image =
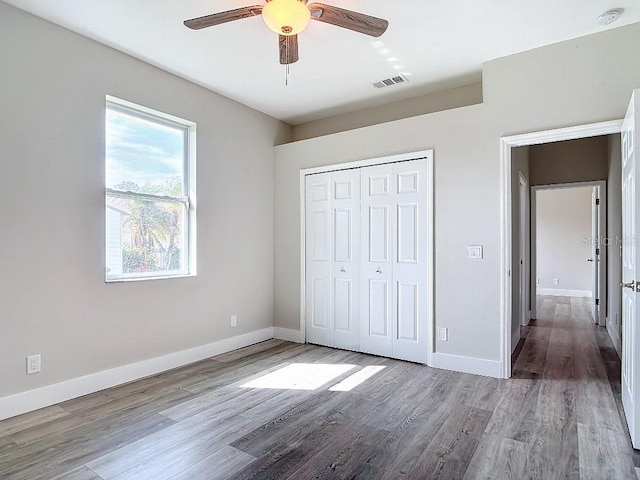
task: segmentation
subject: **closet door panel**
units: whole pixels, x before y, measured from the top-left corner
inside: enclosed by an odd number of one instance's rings
[[[419,293],[419,284],[416,282],[398,281],[396,283],[398,303],[397,310],[397,339],[412,342],[418,342],[419,338],[419,319],[418,315],[419,309],[418,301]]]
[[[397,259],[398,263],[411,264],[418,264],[419,230],[418,218],[419,216],[419,207],[418,203],[405,203],[398,205],[398,228],[397,226],[398,234],[398,250]]]
[[[394,238],[392,230],[395,220],[394,196],[392,191],[393,171],[392,164],[361,168],[362,235],[361,296],[361,318],[360,345],[363,352],[386,356],[391,356],[393,339],[392,330],[393,308],[393,264]]]
[[[393,328],[393,357],[422,363],[426,363],[427,355],[427,309],[432,306],[427,305],[427,246],[430,241],[427,222],[428,192],[426,161],[417,160],[394,164],[395,209],[397,213],[394,228],[396,249],[393,258],[394,297]]]
[[[360,171],[356,169],[335,172],[331,172],[332,195],[333,246],[332,259],[333,307],[332,318],[332,346],[356,351],[360,349],[359,327],[360,305],[360,265],[361,261],[360,206]]]
[[[305,194],[306,208],[305,231],[305,260],[306,266],[305,283],[305,332],[307,342],[331,347],[332,284],[331,271],[332,232],[331,223],[331,190],[330,173],[306,176]]]

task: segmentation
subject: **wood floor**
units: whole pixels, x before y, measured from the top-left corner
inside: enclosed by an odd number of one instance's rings
[[[105,480],[136,479],[309,479],[313,478],[412,479],[561,479],[637,479],[634,465],[639,455],[632,450],[621,414],[619,378],[620,363],[604,330],[592,325],[585,300],[540,296],[537,320],[524,330],[512,380],[501,380],[452,372],[360,354],[273,340],[140,381],[0,422],[0,478],[4,480],[27,479]]]

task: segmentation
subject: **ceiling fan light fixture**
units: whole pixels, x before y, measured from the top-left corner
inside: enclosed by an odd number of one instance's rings
[[[311,13],[308,7],[299,0],[271,0],[266,3],[262,10],[262,16],[267,26],[273,31],[279,35],[289,36],[296,35],[305,29],[310,21]]]

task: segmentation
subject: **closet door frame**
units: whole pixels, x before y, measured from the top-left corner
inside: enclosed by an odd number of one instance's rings
[[[300,342],[306,343],[305,313],[306,309],[306,233],[305,229],[306,215],[306,176],[315,174],[387,164],[423,159],[426,161],[427,175],[427,199],[426,220],[428,232],[426,271],[427,270],[426,296],[427,306],[427,365],[432,366],[435,348],[434,299],[434,241],[433,208],[434,200],[433,151],[431,149],[390,156],[381,157],[351,162],[335,164],[300,170],[300,266]]]

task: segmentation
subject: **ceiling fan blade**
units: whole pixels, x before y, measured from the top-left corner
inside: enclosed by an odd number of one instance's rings
[[[279,35],[279,44],[280,60],[280,64],[286,65],[294,63],[299,60],[298,43],[298,36],[296,35],[289,36]]]
[[[250,17],[261,15],[263,6],[255,5],[222,12],[184,21],[184,25],[192,29],[196,30],[217,25],[228,22]]]
[[[321,3],[313,3],[308,6],[311,12],[311,18],[315,20],[327,23],[358,32],[375,37],[379,37],[385,32],[388,27],[388,21],[383,19]]]

